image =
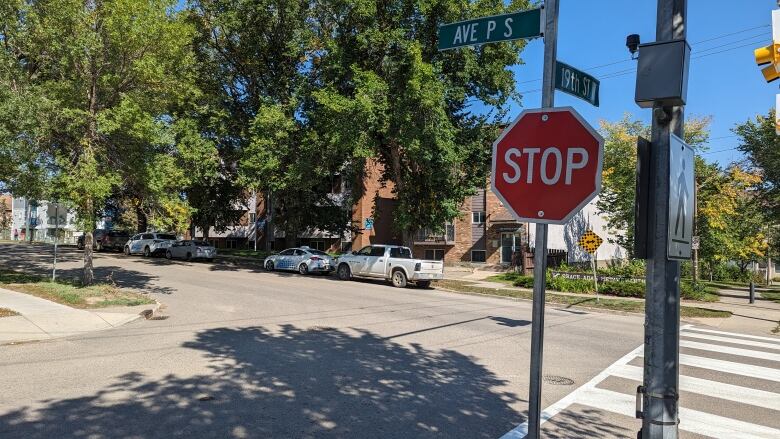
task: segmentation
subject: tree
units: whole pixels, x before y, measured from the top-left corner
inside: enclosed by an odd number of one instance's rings
[[[174,10],[174,0],[94,0],[88,1],[51,0],[47,1],[14,1],[4,13],[15,32],[6,34],[3,41],[6,59],[14,60],[14,68],[24,71],[24,79],[40,95],[39,107],[36,126],[25,131],[46,133],[37,143],[44,145],[31,162],[49,164],[55,190],[52,195],[76,210],[80,224],[85,231],[85,246],[83,284],[89,284],[93,281],[91,243],[97,216],[109,196],[129,179],[140,174],[149,178],[149,188],[159,195],[171,195],[162,204],[169,214],[181,210],[184,204],[176,201],[177,193],[171,190],[177,177],[169,157],[173,146],[167,131],[170,121],[165,115],[171,103],[181,99],[192,91],[185,75],[192,60],[189,47],[192,31]]]
[[[489,168],[488,140],[494,138],[509,100],[516,98],[514,77],[508,68],[521,62],[519,55],[525,45],[524,40],[442,52],[437,51],[437,32],[439,24],[528,8],[529,1],[518,0],[508,3],[498,0],[428,2],[403,0],[381,2],[332,0],[315,2],[314,15],[317,24],[309,78],[313,91],[304,103],[307,117],[323,148],[342,148],[341,163],[348,163],[354,175],[360,176],[366,159],[377,160],[381,165],[383,180],[392,182],[397,202],[392,223],[408,240],[414,231],[423,228],[441,229],[445,222],[455,217],[465,196],[484,184]],[[469,110],[476,102],[495,109],[492,113],[477,116]]]
[[[600,121],[600,131],[605,140],[604,162],[602,172],[602,189],[596,204],[598,211],[606,216],[608,228],[617,237],[609,240],[626,249],[632,259],[634,254],[634,205],[636,186],[636,147],[638,135],[650,139],[650,127],[626,114],[622,120],[616,122]],[[684,140],[690,145],[701,150],[707,142],[709,135],[708,127],[711,119],[705,116],[704,118],[688,118],[685,123],[684,132]],[[698,156],[695,163],[695,175],[700,175],[702,168],[707,164]]]
[[[772,211],[773,224],[780,224],[780,137],[776,135],[775,118],[775,110],[770,110],[766,116],[758,115],[752,120],[748,120],[742,124],[737,125],[732,131],[740,137],[738,149],[746,154],[748,162],[755,171],[761,173],[762,177],[760,188],[760,197],[766,208]]]

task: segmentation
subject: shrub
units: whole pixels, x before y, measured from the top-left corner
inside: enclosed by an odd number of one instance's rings
[[[645,284],[643,283],[609,281],[599,284],[599,291],[604,294],[612,295],[622,297],[645,298]]]
[[[553,290],[577,293],[590,293],[595,291],[594,283],[592,279],[587,280],[585,279],[570,279],[562,277],[551,277],[548,272],[547,281],[547,287]]]
[[[512,280],[514,286],[526,288],[533,288],[533,276],[529,276],[513,273]]]

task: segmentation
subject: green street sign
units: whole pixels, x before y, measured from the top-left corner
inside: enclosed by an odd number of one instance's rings
[[[599,106],[599,97],[600,81],[594,77],[576,69],[560,61],[556,61],[555,88],[559,90],[584,100],[597,107]]]
[[[507,14],[480,18],[442,25],[439,27],[438,38],[438,50],[441,51],[466,46],[536,37],[541,35],[543,27],[541,8]]]

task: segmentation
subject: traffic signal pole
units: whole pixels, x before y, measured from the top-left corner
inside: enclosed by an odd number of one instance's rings
[[[547,258],[548,224],[536,223],[534,262],[534,271],[531,354],[529,398],[528,432],[527,438],[536,439],[540,438],[541,414],[541,398],[543,359],[544,318]],[[544,55],[542,101],[542,108],[550,108],[554,106],[555,79],[555,69],[557,45],[558,0],[546,0],[544,4],[545,19],[544,34]]]
[[[651,178],[649,194],[652,208],[649,219],[648,253],[646,277],[645,339],[644,350],[644,372],[642,394],[643,409],[641,439],[676,439],[678,435],[679,343],[680,315],[679,288],[680,263],[667,258],[670,185],[670,132],[683,138],[683,106],[665,107],[656,104],[653,108],[651,149],[650,160]],[[681,39],[686,37],[687,0],[658,0],[656,38],[657,42]]]

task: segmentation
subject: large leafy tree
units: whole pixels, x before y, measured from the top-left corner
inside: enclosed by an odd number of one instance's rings
[[[507,3],[500,0],[457,1],[393,0],[382,2],[369,1],[322,0],[313,3],[316,20],[315,50],[311,52],[310,85],[316,92],[311,93],[305,107],[317,137],[326,147],[345,148],[345,157],[357,176],[367,157],[382,164],[383,179],[393,183],[397,204],[392,222],[406,238],[419,227],[441,228],[445,222],[458,215],[458,207],[473,188],[484,184],[489,165],[488,141],[497,133],[496,123],[504,114],[505,106],[515,95],[515,81],[508,67],[521,62],[519,54],[525,45],[523,41],[441,52],[437,51],[437,32],[439,24],[526,8],[530,2],[518,0]],[[477,116],[470,110],[478,103],[496,109],[492,114]]]
[[[51,195],[75,208],[86,234],[83,282],[92,283],[91,233],[97,216],[109,196],[119,188],[145,178],[144,188],[163,199],[161,213],[174,215],[187,210],[175,191],[179,177],[171,156],[174,145],[168,129],[171,120],[165,116],[171,104],[185,97],[192,90],[184,76],[192,62],[189,47],[192,32],[175,11],[176,2],[172,0],[50,0],[4,2],[4,16],[11,31],[4,36],[4,57],[24,73],[23,78],[38,99],[35,126],[17,128],[15,134],[24,138],[36,138],[39,148],[30,163],[48,165],[55,190]]]

